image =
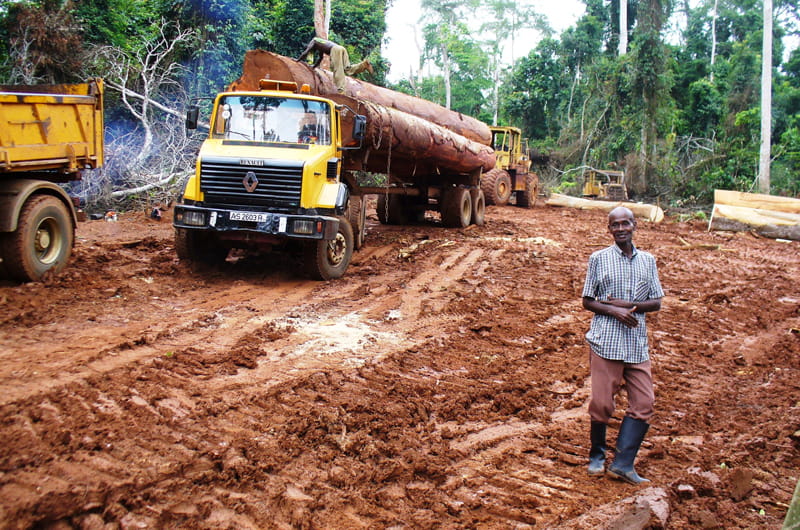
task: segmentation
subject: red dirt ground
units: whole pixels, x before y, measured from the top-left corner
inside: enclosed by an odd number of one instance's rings
[[[60,277],[32,285],[0,284],[0,515],[3,528],[594,528],[662,526],[668,528],[778,528],[784,519],[800,471],[800,244],[763,239],[747,233],[708,233],[704,222],[640,223],[635,242],[656,256],[666,294],[661,312],[649,316],[658,411],[636,465],[653,482],[646,488],[586,475],[588,444],[588,355],[584,337],[591,315],[581,308],[580,295],[589,253],[611,243],[603,214],[539,205],[533,210],[489,207],[486,226],[445,230],[434,221],[412,227],[382,227],[371,213],[367,241],[343,279],[323,284],[296,274],[298,263],[285,255],[243,259],[217,270],[194,270],[176,259],[170,220],[152,221],[143,214],[123,214],[118,222],[81,222],[72,263]],[[622,399],[609,431],[612,446],[624,408]]]

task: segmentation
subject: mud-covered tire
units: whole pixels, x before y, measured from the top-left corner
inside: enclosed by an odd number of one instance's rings
[[[484,193],[486,205],[496,205],[501,206],[507,204],[512,192],[512,185],[510,176],[507,171],[496,168],[481,176],[481,188]]]
[[[471,222],[479,227],[485,224],[485,214],[486,208],[484,192],[480,189],[475,188],[470,190],[470,193],[472,205],[472,217]]]
[[[214,238],[210,234],[200,231],[182,228],[175,228],[175,243],[176,253],[179,259],[206,265],[217,265],[224,262],[229,252],[228,248],[223,246]]]
[[[517,192],[517,205],[526,208],[534,208],[538,194],[539,181],[537,173],[528,173],[525,178],[525,189]]]
[[[469,226],[472,220],[472,202],[469,190],[465,188],[456,187],[447,189],[443,191],[444,195],[442,199],[441,212],[442,223],[445,227],[462,228]]]
[[[350,263],[354,246],[354,237],[352,228],[349,221],[344,217],[339,217],[339,227],[335,238],[331,240],[317,240],[307,242],[304,249],[304,263],[306,271],[312,279],[325,281],[340,278],[345,272]]]
[[[74,227],[70,213],[66,205],[57,198],[49,195],[34,195],[26,201],[21,209],[16,232],[4,234],[0,241],[5,272],[10,279],[23,282],[40,280],[47,273],[57,274],[65,268],[70,257],[74,241]]]
[[[386,194],[379,194],[377,197],[376,212],[379,220],[382,224],[389,225],[409,225],[412,218],[409,211],[409,205],[406,197],[396,194],[388,194],[388,199]]]
[[[354,249],[358,250],[362,248],[365,240],[366,230],[366,199],[362,196],[351,196],[349,206],[347,212],[347,217],[350,223],[353,232],[354,240]]]

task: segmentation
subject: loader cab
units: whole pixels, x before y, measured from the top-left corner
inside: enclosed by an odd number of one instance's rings
[[[518,170],[527,172],[530,166],[530,161],[528,155],[527,139],[523,139],[521,130],[517,127],[503,126],[490,126],[492,134],[492,146],[495,151],[497,159],[497,166],[507,170]]]

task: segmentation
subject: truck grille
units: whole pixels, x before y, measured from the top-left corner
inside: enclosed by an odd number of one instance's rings
[[[242,165],[238,159],[218,159],[208,158],[201,161],[201,189],[205,195],[207,202],[216,204],[291,207],[299,207],[301,194],[303,162],[264,160],[265,166]]]

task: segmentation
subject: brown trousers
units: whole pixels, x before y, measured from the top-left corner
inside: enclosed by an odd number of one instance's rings
[[[653,387],[650,361],[636,364],[627,364],[622,361],[608,360],[597,355],[590,350],[591,390],[591,399],[589,405],[590,420],[607,424],[615,409],[615,403],[614,398],[624,382],[628,398],[628,408],[625,415],[647,422],[653,416],[655,399]]]

